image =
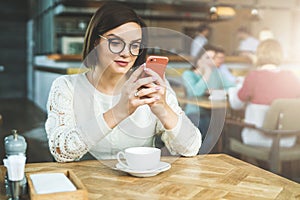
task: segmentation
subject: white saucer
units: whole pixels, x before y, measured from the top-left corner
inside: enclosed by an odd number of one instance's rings
[[[118,163],[116,165],[116,169],[121,171],[126,172],[132,175],[132,176],[141,177],[149,177],[154,176],[162,172],[169,170],[171,167],[171,165],[169,163],[165,162],[160,162],[158,166],[154,169],[148,170],[138,171],[140,170],[135,170],[123,167],[123,166]]]

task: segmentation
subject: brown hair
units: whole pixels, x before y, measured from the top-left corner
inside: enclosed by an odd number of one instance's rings
[[[99,35],[102,35],[107,32],[123,24],[130,22],[134,22],[140,25],[142,29],[142,42],[146,47],[147,43],[147,36],[146,25],[142,19],[134,12],[135,11],[124,4],[118,2],[104,2],[101,6],[95,13],[92,17],[89,23],[85,36],[82,55],[83,57],[85,67],[91,68],[97,65],[97,57],[92,56],[89,58],[88,54],[92,52],[98,39],[99,39]],[[139,66],[145,62],[146,58],[146,53],[147,53],[146,49],[142,49],[143,52],[138,56],[133,66],[135,67]]]
[[[201,48],[199,52],[193,61],[193,65],[191,66],[191,70],[196,69],[197,67],[197,63],[200,58],[201,60],[201,58],[205,53],[207,51],[212,51],[216,52],[216,47],[212,45],[208,44],[206,45],[202,48]]]
[[[247,27],[243,26],[242,26],[237,29],[237,33],[245,33],[249,35],[251,35],[251,33]]]
[[[219,53],[226,54],[225,50],[220,46],[216,46],[215,48],[216,54]]]
[[[207,24],[202,24],[197,27],[197,31],[201,33],[202,32],[206,30],[210,31],[213,29]]]
[[[277,40],[271,39],[267,39],[269,40],[265,40],[260,43],[257,49],[256,54],[257,57],[256,66],[260,66],[268,64],[272,64],[277,65],[281,64],[281,63],[283,59],[283,54],[281,46]]]

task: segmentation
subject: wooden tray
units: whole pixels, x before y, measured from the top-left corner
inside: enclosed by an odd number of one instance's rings
[[[65,199],[72,200],[86,200],[88,199],[88,195],[87,191],[85,187],[80,180],[75,174],[75,173],[70,170],[56,170],[52,171],[43,172],[31,173],[27,173],[26,175],[28,183],[30,199],[33,200],[67,200]],[[38,173],[63,173],[67,176],[77,189],[76,191],[68,192],[61,192],[45,194],[38,194],[36,193],[32,182],[30,176],[30,174],[36,174]]]

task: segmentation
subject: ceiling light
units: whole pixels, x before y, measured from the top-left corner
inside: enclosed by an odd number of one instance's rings
[[[251,10],[251,15],[256,15],[254,16],[258,15],[258,10],[254,8]]]
[[[217,12],[216,12],[219,16],[224,17],[232,17],[236,14],[235,10],[231,7],[227,6],[218,6],[217,8]]]
[[[212,6],[209,11],[210,13],[210,20],[225,19],[231,18],[231,17],[235,16],[236,12],[235,11],[232,7],[226,6]]]
[[[253,21],[259,21],[260,19],[260,14],[258,9],[254,8],[251,9],[251,14],[250,19]]]
[[[217,8],[214,6],[213,5],[210,9],[210,13],[213,14],[211,13],[216,13],[217,12]]]

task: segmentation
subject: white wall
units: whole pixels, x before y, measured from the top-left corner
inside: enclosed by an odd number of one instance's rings
[[[287,59],[292,60],[300,60],[300,0],[249,0],[245,1],[237,0],[217,0],[215,4],[225,4],[234,7],[236,11],[236,15],[233,19],[226,21],[214,23],[212,24],[214,32],[210,42],[214,44],[223,46],[229,54],[233,53],[237,46],[238,42],[235,36],[235,32],[238,27],[243,25],[247,27],[251,27],[251,30],[254,36],[258,37],[260,31],[264,28],[269,28],[274,34],[276,39],[278,39],[283,47]],[[260,16],[260,21],[250,21],[252,7],[253,8],[257,8]],[[212,1],[206,0],[202,1],[212,4]],[[194,0],[187,0],[192,1]]]
[[[261,13],[262,20],[253,23],[252,26],[254,32],[259,33],[262,29],[266,27],[270,29],[274,34],[275,38],[280,42],[283,48],[286,57],[291,57],[292,49],[291,43],[294,42],[292,36],[293,25],[293,21],[292,12],[289,10],[280,10],[266,9],[260,11]]]

